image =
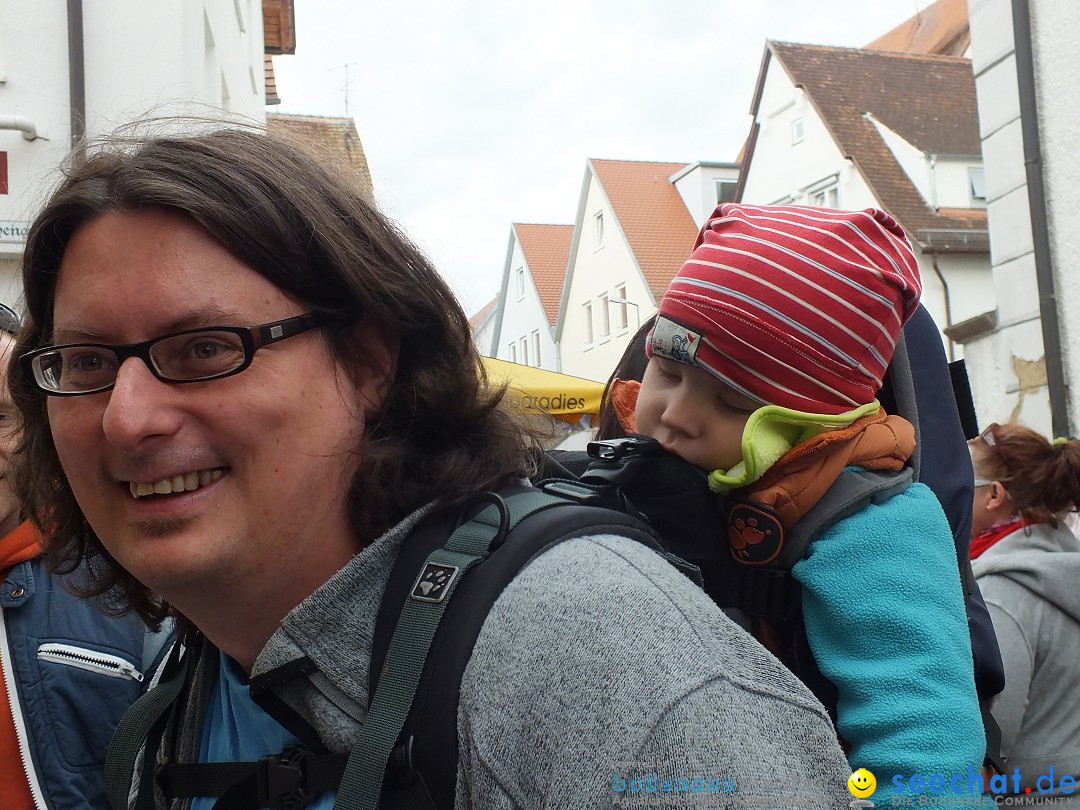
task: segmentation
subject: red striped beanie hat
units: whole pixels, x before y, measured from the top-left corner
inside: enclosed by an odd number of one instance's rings
[[[762,402],[812,413],[839,414],[873,401],[893,354],[900,330],[918,305],[921,283],[915,257],[901,227],[890,215],[875,209],[856,212],[809,207],[721,204],[699,233],[696,246],[665,294],[647,348],[649,354],[701,367],[742,394]]]

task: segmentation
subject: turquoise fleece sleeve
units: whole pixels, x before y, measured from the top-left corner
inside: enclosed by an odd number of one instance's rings
[[[807,637],[821,672],[838,687],[838,731],[851,745],[849,761],[853,769],[865,767],[875,775],[878,787],[871,799],[880,804],[894,795],[955,796],[949,780],[962,774],[953,784],[968,794],[969,765],[978,777],[986,745],[974,684],[972,654],[952,535],[939,503],[926,485],[916,484],[882,504],[873,504],[834,525],[811,543],[805,558],[794,566],[793,574],[803,587],[803,606]],[[910,782],[916,773],[926,780],[922,786]],[[940,781],[930,788],[933,775],[944,776],[944,789]]]

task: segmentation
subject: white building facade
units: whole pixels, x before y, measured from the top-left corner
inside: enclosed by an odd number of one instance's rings
[[[642,276],[620,223],[591,165],[587,172],[573,240],[560,313],[561,331],[558,335],[561,355],[561,372],[598,381],[606,381],[620,359],[629,338],[639,322],[655,313],[656,303]],[[633,304],[611,303],[613,297]]]
[[[934,153],[913,144],[877,117],[868,104],[846,111],[830,97],[815,99],[790,72],[801,68],[813,77],[830,76],[823,86],[862,79],[855,65],[878,58],[871,52],[774,43],[771,57],[765,60],[754,103],[754,130],[749,158],[743,168],[742,202],[758,204],[800,204],[856,210],[873,206],[894,213],[907,230],[919,263],[923,287],[922,301],[942,331],[993,306],[984,225],[981,248],[955,243],[979,237],[976,231],[952,230],[944,216],[939,217],[940,231],[917,229],[889,204],[901,199],[909,209],[944,215],[956,210],[969,222],[985,209],[985,199],[973,196],[972,189],[982,190],[982,162],[979,154]],[[839,130],[822,112],[835,116],[862,117],[854,128]],[[951,356],[958,356],[962,349],[943,336],[943,341]],[[879,189],[889,189],[893,197],[886,201]],[[910,57],[916,65],[931,57]],[[960,60],[946,57],[954,70]],[[893,55],[898,63],[906,57]]]
[[[1075,232],[1080,210],[1080,168],[1077,164],[1076,112],[1080,104],[1080,65],[1073,45],[1080,36],[1080,19],[1071,0],[968,0],[983,153],[986,159],[986,186],[996,307],[964,326],[967,362],[984,383],[973,390],[980,421],[1020,422],[1048,435],[1074,435],[1080,424],[1080,404],[1071,391],[1071,382],[1080,378],[1080,278],[1075,271]]]
[[[554,273],[556,268],[543,266],[534,268],[519,233],[524,234],[527,241],[530,236],[538,237],[546,243],[569,237],[570,226],[514,225],[511,230],[497,312],[491,332],[490,357],[553,371],[559,371],[559,360],[551,322],[540,293],[540,286],[549,279],[534,277],[534,270],[538,273]],[[566,247],[561,250],[557,283],[560,287],[565,269]]]
[[[0,197],[0,301],[18,307],[21,294],[19,263],[27,227],[59,178],[58,170],[81,127],[89,137],[109,134],[131,121],[156,116],[236,117],[261,123],[265,118],[263,10],[260,0],[174,0],[166,3],[125,0],[103,2],[38,0],[32,3],[0,0],[0,165],[3,173]],[[77,46],[69,49],[69,36]]]

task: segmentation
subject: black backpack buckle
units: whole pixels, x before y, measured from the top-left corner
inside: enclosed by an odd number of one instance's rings
[[[260,807],[279,807],[285,810],[301,810],[313,795],[307,788],[305,761],[314,754],[297,746],[287,746],[281,753],[262,757],[258,760],[257,777],[257,797]]]
[[[653,438],[635,435],[622,438],[589,442],[587,446],[588,455],[593,458],[604,461],[618,461],[629,456],[649,455],[654,454],[660,450],[659,442]]]

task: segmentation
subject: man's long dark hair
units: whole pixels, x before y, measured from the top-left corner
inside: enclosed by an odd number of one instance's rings
[[[201,135],[153,138],[133,144],[116,138],[104,147],[78,152],[65,171],[65,178],[29,231],[22,267],[27,314],[14,357],[52,342],[53,296],[64,252],[75,232],[104,213],[163,207],[191,218],[240,260],[320,317],[335,358],[347,368],[363,350],[352,338],[361,322],[383,331],[401,346],[389,397],[355,444],[358,467],[350,492],[350,518],[360,542],[369,542],[411,511],[436,497],[452,503],[513,475],[526,474],[527,438],[514,418],[500,408],[504,390],[488,386],[472,341],[468,321],[450,289],[421,252],[375,207],[364,188],[345,173],[337,173],[302,149],[254,130],[232,128]],[[87,595],[102,595],[115,612],[134,610],[151,626],[169,614],[170,607],[117,564],[89,526],[63,474],[49,428],[45,398],[14,364],[8,377],[24,426],[16,480],[26,510],[44,532],[50,562],[61,572],[70,572],[85,559],[93,577]]]

